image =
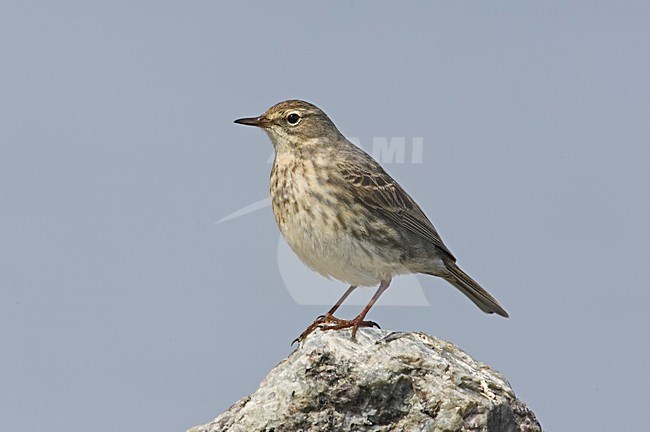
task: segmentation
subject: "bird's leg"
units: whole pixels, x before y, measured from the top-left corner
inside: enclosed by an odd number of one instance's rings
[[[337,320],[333,315],[347,298],[358,286],[352,285],[346,291],[332,308],[324,315],[319,316],[316,321],[328,321],[332,319]]]
[[[324,315],[320,315],[303,333],[292,342],[292,344],[301,341],[323,323],[330,323],[339,324],[344,321],[337,318],[333,315],[347,298],[358,286],[352,285],[346,291],[333,307]]]
[[[330,326],[318,326],[323,330],[337,330],[352,327],[352,340],[355,340],[357,331],[359,327],[371,327],[375,326],[379,329],[379,325],[372,321],[364,321],[364,318],[375,303],[383,293],[390,285],[391,280],[390,278],[386,280],[382,280],[378,289],[369,302],[357,317],[351,320],[338,320],[338,323]]]

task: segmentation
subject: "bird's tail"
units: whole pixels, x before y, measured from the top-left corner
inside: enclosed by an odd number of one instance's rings
[[[460,290],[464,294],[483,311],[489,314],[494,313],[504,317],[509,317],[508,313],[503,309],[493,297],[474,280],[464,272],[453,262],[448,262],[446,266],[449,273],[443,278]]]

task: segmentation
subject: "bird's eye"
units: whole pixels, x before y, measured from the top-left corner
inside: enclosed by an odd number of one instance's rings
[[[295,113],[292,113],[287,116],[287,122],[291,125],[297,125],[301,118],[299,114]]]

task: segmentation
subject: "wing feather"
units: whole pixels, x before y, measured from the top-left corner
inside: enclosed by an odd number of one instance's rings
[[[360,157],[352,157],[338,164],[343,178],[354,190],[354,195],[368,208],[384,216],[395,223],[434,245],[445,252],[454,262],[456,259],[443,242],[440,236],[432,224],[418,205],[395,180],[386,173],[381,166],[365,154]]]

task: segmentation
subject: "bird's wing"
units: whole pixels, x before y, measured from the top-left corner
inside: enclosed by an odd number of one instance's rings
[[[363,158],[351,157],[339,163],[339,170],[344,180],[348,182],[354,193],[364,205],[372,210],[381,214],[400,226],[428,241],[447,253],[452,260],[457,260],[443,242],[435,228],[418,205],[395,180],[382,169],[380,165],[365,154]]]

